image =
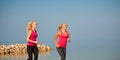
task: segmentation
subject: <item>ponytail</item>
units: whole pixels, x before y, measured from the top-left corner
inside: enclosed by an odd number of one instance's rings
[[[61,30],[62,26],[60,25],[58,28],[58,30]]]
[[[28,33],[31,29],[32,31],[32,22],[29,22],[27,26],[27,31]]]

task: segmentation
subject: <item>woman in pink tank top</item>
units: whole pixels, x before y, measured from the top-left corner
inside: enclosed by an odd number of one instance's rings
[[[66,50],[67,42],[70,42],[70,35],[68,31],[67,30],[67,25],[68,24],[65,23],[61,24],[58,28],[59,30],[56,34],[54,38],[54,42],[56,46],[58,52],[61,58],[61,60],[65,60],[66,58]],[[59,41],[57,41],[57,38],[59,38]]]
[[[33,58],[32,54],[34,54],[34,60],[37,60],[38,58],[38,51],[37,44],[39,44],[38,40],[37,42],[37,37],[38,35],[36,30],[37,26],[37,22],[33,21],[28,23],[27,32],[27,41],[28,41],[27,45],[28,59],[26,60],[32,60]]]

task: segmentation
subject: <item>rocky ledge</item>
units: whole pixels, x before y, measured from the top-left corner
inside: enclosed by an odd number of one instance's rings
[[[8,45],[0,45],[0,54],[5,54],[3,55],[8,54],[13,54],[11,53],[15,54],[13,53],[22,54],[26,54],[27,52],[27,45],[25,44],[21,44],[17,43],[19,44],[16,44],[12,45],[14,44]],[[52,51],[52,48],[46,45],[37,45],[39,53],[42,54],[44,54]]]

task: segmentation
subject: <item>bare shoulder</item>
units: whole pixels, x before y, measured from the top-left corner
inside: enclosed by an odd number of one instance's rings
[[[59,30],[57,33],[57,35],[60,35],[61,34]]]
[[[32,33],[31,29],[29,32],[28,30],[28,34],[31,34]]]
[[[60,34],[60,31],[56,32],[59,34]]]

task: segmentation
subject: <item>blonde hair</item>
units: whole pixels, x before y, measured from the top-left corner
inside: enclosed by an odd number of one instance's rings
[[[63,24],[67,24],[66,23],[62,23],[59,27],[58,25],[58,30],[61,30]]]
[[[33,22],[37,22],[36,21],[32,21],[28,23],[27,27],[27,31],[28,33],[31,29],[32,31],[32,26]]]
[[[61,24],[59,27],[58,25],[58,30],[61,30],[62,26]]]

